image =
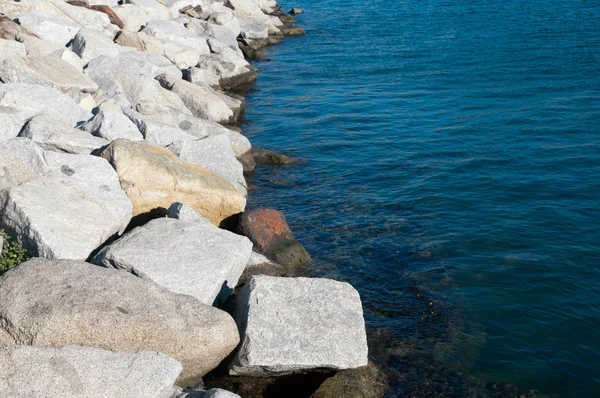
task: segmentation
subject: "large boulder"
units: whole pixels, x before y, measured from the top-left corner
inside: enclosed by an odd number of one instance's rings
[[[210,50],[206,41],[207,36],[202,36],[186,28],[181,21],[163,20],[155,20],[150,22],[143,28],[142,32],[159,39],[166,40],[178,43],[194,49],[200,54],[209,54]]]
[[[219,83],[221,87],[231,89],[248,84],[256,80],[257,76],[257,69],[249,64],[244,58],[234,51],[224,45],[213,39],[209,39],[208,42],[211,48],[212,53],[208,55],[203,55],[199,57],[198,67],[204,70],[210,71],[219,77]]]
[[[60,44],[64,46],[70,42],[81,28],[81,25],[74,22],[61,19],[53,15],[41,10],[34,10],[19,15],[18,19],[19,23],[22,27],[35,34],[41,39]]]
[[[349,284],[321,278],[282,278],[259,275],[252,277],[238,295],[234,317],[240,330],[241,344],[230,367],[230,374],[262,376],[273,374],[284,374],[302,370],[327,368],[334,369],[356,368],[367,365],[368,355],[365,327],[361,302],[358,292]]]
[[[0,142],[0,191],[15,186],[22,184],[24,182],[46,174],[50,173],[51,169],[45,158],[43,149],[28,139],[22,138],[18,138]]]
[[[246,203],[246,198],[230,184],[221,178],[198,166],[190,164],[182,160],[167,150],[144,142],[135,142],[118,139],[102,151],[101,155],[111,163],[117,172],[121,185],[132,202],[134,215],[145,213],[155,209],[166,209],[174,202],[182,202],[188,204],[216,225],[224,219],[243,211]]]
[[[183,384],[195,380],[218,365],[237,345],[239,337],[235,323],[227,313],[202,303],[190,296],[173,293],[151,281],[123,271],[99,267],[80,261],[53,261],[39,258],[30,260],[3,274],[0,278],[0,310],[4,320],[0,326],[0,347],[12,347],[20,345],[31,345],[37,347],[58,347],[68,345],[92,346],[112,351],[126,351],[149,350],[162,352],[181,362],[184,368],[179,380]]]
[[[99,105],[97,114],[89,121],[82,125],[82,129],[96,136],[111,141],[121,138],[132,140],[142,140],[143,136],[136,126],[122,111],[121,106],[112,100],[108,100]]]
[[[256,208],[246,211],[241,217],[238,226],[238,232],[248,237],[253,243],[255,248],[277,263],[281,264],[292,273],[297,273],[300,269],[311,261],[311,257],[303,247],[295,238],[283,214],[275,209]]]
[[[0,16],[0,39],[22,42],[31,37],[38,37],[34,33],[16,23],[10,18],[5,16]]]
[[[131,218],[131,203],[121,188],[116,173],[104,159],[88,155],[75,155],[52,152],[44,152],[42,162],[36,156],[24,167],[31,173],[49,169],[49,172],[0,191],[0,227],[19,239],[32,255],[46,258],[85,259],[110,237],[123,232]],[[9,165],[9,176],[16,174]],[[9,179],[9,183],[15,183],[15,177]],[[30,150],[31,155],[35,155],[35,150]]]
[[[173,384],[182,370],[181,364],[164,354],[150,351],[126,352],[115,353],[92,347],[69,346],[58,348],[38,348],[27,346],[20,346],[13,348],[0,350],[0,371],[3,376],[0,382],[0,395],[7,397],[17,397],[40,398],[48,397],[79,398],[105,397],[118,398],[140,397],[151,398],[170,398],[173,388]]]
[[[208,222],[185,221],[166,218],[154,219],[142,227],[136,228],[98,253],[92,262],[103,266],[124,269],[136,275],[148,278],[176,293],[187,294],[196,298],[202,302],[210,305],[224,302],[234,289],[251,253],[252,245],[248,239],[225,230],[220,229]]]
[[[75,36],[70,46],[73,52],[81,58],[83,65],[87,65],[90,61],[99,56],[103,55],[117,57],[121,50],[119,46],[112,41],[109,37],[102,35],[92,29],[82,28]]]
[[[167,59],[162,56],[146,52],[134,51],[124,51],[115,56],[103,55],[97,57],[88,63],[84,72],[100,85],[96,78],[106,75],[111,75],[124,72],[146,76],[152,78],[164,73],[180,77],[182,76],[181,71]]]
[[[123,4],[113,8],[113,10],[117,15],[122,22],[125,30],[135,32],[139,31],[143,26],[145,26],[150,19],[150,15],[146,9],[140,6],[133,4],[127,3],[129,4]]]
[[[40,114],[30,119],[23,128],[18,137],[28,138],[38,143],[43,149],[58,152],[62,152],[74,154],[89,154],[93,151],[101,147],[109,144],[109,141],[92,135],[85,131],[68,126],[44,114]]]

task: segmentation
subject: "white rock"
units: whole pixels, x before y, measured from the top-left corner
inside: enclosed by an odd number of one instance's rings
[[[20,25],[37,35],[41,39],[66,46],[74,37],[81,28],[81,25],[58,18],[44,11],[38,10],[34,10],[19,15],[18,20]]]
[[[131,219],[132,209],[131,203],[121,188],[117,174],[106,160],[93,156],[64,154],[53,152],[46,152],[44,156],[52,172],[0,192],[0,227],[19,239],[29,250],[32,255],[39,257],[73,259],[87,259],[93,251],[114,234],[122,233]]]
[[[173,127],[167,124],[161,123],[154,120],[150,117],[141,114],[131,109],[124,108],[123,111],[126,116],[134,123],[143,136],[146,141],[159,146],[165,147],[176,141],[181,141],[192,140],[195,138],[177,127]]]
[[[43,149],[56,152],[62,152],[74,154],[89,154],[96,149],[109,144],[110,142],[104,139],[93,136],[87,132],[69,126],[57,121],[45,114],[35,116],[29,120],[20,133],[19,137],[27,138],[37,143]]]
[[[167,148],[182,159],[189,163],[201,166],[224,179],[233,185],[242,195],[247,195],[246,182],[243,173],[243,166],[237,159],[231,145],[228,135],[221,134],[191,141],[181,141],[172,143]]]
[[[223,389],[217,388],[216,388],[205,391],[204,398],[241,398],[239,395]]]
[[[256,79],[257,75],[256,69],[236,53],[227,47],[218,44],[211,39],[209,42],[214,53],[209,55],[203,55],[199,57],[198,67],[209,71],[218,76],[219,76],[219,84],[223,87],[227,88],[234,87],[250,82]]]
[[[126,3],[136,5],[142,8],[147,12],[148,16],[148,21],[161,20],[166,20],[170,18],[170,14],[168,9],[163,5],[157,1],[153,0],[127,0]]]
[[[116,7],[119,5],[118,0],[88,0],[88,4],[91,5],[105,5],[111,7],[111,8]]]
[[[228,0],[229,3],[234,11],[243,16],[252,18],[254,20],[260,23],[263,23],[269,19],[257,4],[252,0]]]
[[[238,45],[235,33],[233,30],[227,27],[201,20],[191,18],[181,17],[177,20],[184,22],[187,29],[192,31],[202,36],[208,36],[228,47],[239,54],[242,58],[243,55]]]
[[[85,73],[95,81],[99,76],[127,72],[147,76],[153,78],[161,74],[167,74],[181,78],[181,71],[167,59],[162,56],[145,52],[133,51],[123,52],[118,55],[113,57],[104,55],[97,57],[90,62],[85,69]]]
[[[82,59],[83,65],[87,65],[93,59],[102,55],[114,57],[118,56],[119,52],[119,46],[114,43],[108,36],[100,35],[95,31],[89,29],[83,28],[77,34],[74,38],[71,44],[71,49]]]
[[[199,68],[193,67],[185,71],[184,70],[185,79],[195,84],[203,86],[219,87],[220,76],[213,71],[215,70],[211,65],[210,69]]]
[[[82,59],[69,48],[62,48],[52,53],[64,61],[68,63],[82,73],[83,71],[83,64]]]
[[[182,365],[167,355],[153,351],[123,352],[113,352],[91,347],[69,346],[58,348],[39,348],[28,346],[18,347],[0,350],[0,371],[3,376],[0,382],[0,395],[7,397],[18,397],[39,398],[52,397],[75,398],[107,397],[116,398],[142,397],[147,398],[169,398],[174,383],[182,370]]]
[[[99,11],[89,9],[85,7],[74,6],[63,1],[54,1],[53,3],[60,11],[71,19],[71,20],[85,28],[94,30],[102,34],[114,37],[114,32],[113,25],[111,25],[108,15]]]
[[[267,39],[268,37],[269,31],[267,27],[251,18],[242,16],[240,16],[237,18],[240,25],[240,31],[241,36],[247,39]]]
[[[24,57],[26,56],[26,49],[25,44],[17,41],[11,40],[4,40],[0,39],[0,54],[9,54]]]
[[[73,126],[92,117],[91,113],[81,108],[73,99],[56,89],[37,85],[27,84],[9,83],[7,84],[0,84],[0,107],[3,106],[16,109],[21,113],[25,120],[43,112],[49,114],[56,119],[64,121]]]
[[[36,84],[55,88],[65,92],[74,92],[91,93],[95,92],[98,88],[97,84],[75,67],[55,55],[33,54],[26,57],[22,57],[12,56],[8,54],[0,54],[0,80],[6,83],[17,83]]]
[[[27,181],[49,173],[51,169],[47,163],[44,156],[44,151],[35,143],[28,139],[22,138],[16,138],[0,142],[0,191],[15,186],[19,185]]]
[[[150,18],[148,11],[144,8],[134,4],[124,4],[113,8],[113,10],[121,20],[124,25],[124,29],[130,31],[135,32],[139,31],[142,27],[146,25]]]
[[[171,41],[195,49],[199,55],[206,54],[210,54],[210,50],[206,41],[209,36],[202,36],[190,30],[186,29],[182,22],[178,21],[173,21],[157,20],[155,21],[151,21],[143,28],[143,32],[158,39]]]
[[[100,104],[98,112],[93,118],[82,126],[82,129],[98,137],[111,141],[119,138],[123,138],[135,141],[143,139],[143,136],[136,126],[128,117],[124,115],[119,104],[112,100],[108,100]]]
[[[258,275],[252,277],[239,294],[237,298],[235,318],[240,330],[241,345],[230,367],[230,374],[259,376],[320,368],[343,369],[367,366],[368,352],[362,306],[358,292],[349,284],[321,278],[286,278]]]
[[[188,222],[198,222],[212,225],[212,223],[190,206],[186,204],[179,202],[175,202],[168,208],[168,217],[170,218]]]
[[[215,302],[223,302],[232,292],[248,260],[253,244],[245,237],[220,229],[209,223],[189,222],[165,218],[151,220],[148,224],[133,230],[115,242],[100,251],[93,261],[99,265],[125,269],[139,276],[148,278],[176,293],[186,294],[196,298],[202,302],[211,305]]]
[[[225,27],[231,30],[234,34],[236,38],[240,35],[241,31],[240,23],[238,19],[231,10],[229,12],[227,11],[216,12],[211,14],[208,19],[208,22]]]
[[[229,130],[229,128],[227,133],[229,137],[231,145],[236,157],[240,157],[245,154],[249,151],[251,151],[251,144],[247,137],[237,131]]]

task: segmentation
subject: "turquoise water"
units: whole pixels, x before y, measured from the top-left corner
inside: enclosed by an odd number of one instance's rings
[[[483,1],[475,0],[296,1],[283,7],[301,7],[307,12],[298,21],[307,31],[306,37],[290,38],[266,52],[271,61],[256,63],[261,70],[256,91],[249,94],[246,131],[253,143],[300,157],[300,165],[284,168],[258,168],[249,205],[274,207],[284,211],[296,234],[316,260],[310,274],[344,279],[355,285],[363,297],[372,353],[392,378],[392,395],[465,396],[475,379],[506,383],[560,397],[600,397],[600,56],[600,0]]]

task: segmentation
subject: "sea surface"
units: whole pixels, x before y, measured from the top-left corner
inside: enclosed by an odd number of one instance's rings
[[[282,209],[295,233],[315,259],[308,275],[330,277],[353,283],[363,299],[372,357],[387,373],[392,387],[388,396],[469,396],[535,389],[552,397],[600,397],[600,0],[425,0],[321,1],[297,0],[283,3],[284,10],[298,6],[306,11],[297,22],[306,29],[306,37],[290,38],[266,51],[270,61],[254,63],[261,70],[255,91],[249,92],[245,130],[252,143],[297,157],[302,162],[290,167],[258,167],[248,205]]]

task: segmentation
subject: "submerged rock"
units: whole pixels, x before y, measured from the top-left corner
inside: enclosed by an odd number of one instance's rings
[[[4,397],[19,397],[38,398],[51,397],[74,398],[106,397],[117,398],[141,397],[148,398],[170,398],[174,383],[182,369],[181,364],[164,354],[151,351],[125,352],[112,352],[90,347],[72,346],[57,348],[38,348],[25,346],[0,350],[0,371],[3,376],[0,382],[0,395]]]
[[[282,165],[290,165],[296,163],[297,159],[281,154],[274,152],[258,146],[252,146],[252,154],[256,163],[258,164],[275,165],[277,166]]]
[[[339,397],[352,398],[382,398],[389,387],[387,377],[373,362],[369,361],[367,366],[354,369],[350,369],[339,371],[333,376],[324,381],[319,388],[310,398],[335,398]]]
[[[300,269],[311,261],[311,257],[299,242],[295,239],[293,234],[287,223],[284,215],[280,212],[273,209],[257,208],[246,211],[241,217],[238,226],[238,232],[246,236],[254,243],[254,247],[259,251],[265,254],[274,261],[284,266],[288,272],[297,273]]]
[[[215,224],[219,224],[223,219],[243,211],[246,203],[246,198],[234,187],[226,181],[203,168],[186,162],[167,150],[144,142],[136,142],[120,139],[113,142],[99,154],[109,161],[116,170],[122,187],[132,202],[134,216],[159,208],[165,211],[174,202],[181,202],[189,205]]]
[[[275,374],[282,374],[305,370],[322,368],[343,369],[366,366],[368,353],[364,320],[361,302],[358,292],[349,284],[321,278],[280,278],[260,275],[252,277],[238,295],[236,305],[235,318],[239,328],[241,337],[241,345],[230,366],[230,374],[261,376]]]
[[[296,15],[298,15],[303,14],[303,10],[299,8],[292,8],[289,12],[289,14]]]
[[[216,302],[224,302],[234,289],[251,253],[252,244],[247,238],[218,228],[207,221],[187,221],[165,218],[159,218],[135,229],[102,250],[92,261],[100,266],[124,269],[138,276],[148,278],[176,293],[186,294],[196,298],[206,304],[211,305]]]
[[[169,355],[184,366],[179,380],[183,384],[200,377],[218,365],[233,349],[239,341],[238,331],[232,318],[225,312],[201,303],[192,297],[171,292],[151,281],[122,271],[95,266],[81,261],[54,261],[37,258],[30,260],[3,274],[0,278],[0,308],[4,321],[0,327],[0,347],[13,347],[21,345],[31,345],[37,347],[59,347],[67,345],[77,345],[95,347],[113,351],[154,350]]]

